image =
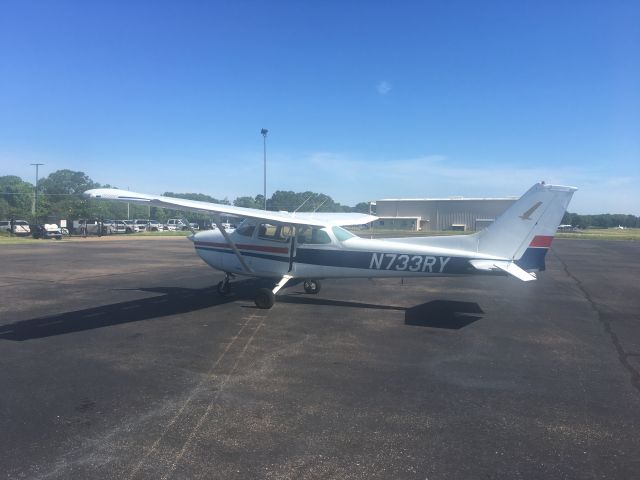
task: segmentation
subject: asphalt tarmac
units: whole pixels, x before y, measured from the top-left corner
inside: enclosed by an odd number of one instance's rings
[[[232,297],[220,299],[214,286],[223,276],[202,263],[186,238],[54,242],[0,246],[0,478],[85,479],[265,479],[334,478],[345,479],[594,478],[638,478],[640,467],[640,243],[556,240],[538,281],[527,283],[500,277],[325,281],[319,295],[305,295],[301,285],[283,289],[273,310],[256,310],[253,303],[254,281],[237,281]]]

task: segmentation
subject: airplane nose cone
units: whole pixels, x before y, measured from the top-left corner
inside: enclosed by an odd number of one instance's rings
[[[212,231],[199,231],[201,232],[196,232],[188,236],[187,238],[193,242],[202,241],[206,241],[209,236],[210,236],[211,232]]]

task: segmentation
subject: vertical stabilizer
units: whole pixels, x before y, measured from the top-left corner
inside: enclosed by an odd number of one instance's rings
[[[535,185],[530,189],[487,228],[473,235],[477,243],[477,251],[482,253],[515,261],[524,269],[544,269],[544,256],[563,217],[570,200],[576,189],[575,187],[548,185],[543,182]]]

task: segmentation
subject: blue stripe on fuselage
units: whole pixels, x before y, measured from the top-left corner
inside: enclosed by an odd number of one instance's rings
[[[405,271],[409,273],[425,272],[430,273],[463,274],[475,271],[466,258],[396,253],[387,252],[383,253],[342,250],[332,250],[305,248],[298,248],[294,261],[298,263],[334,267],[380,270]],[[429,268],[423,268],[426,264]]]
[[[258,252],[248,251],[240,251],[243,256],[279,261],[284,262],[289,262],[289,256],[284,256],[272,255]],[[197,245],[195,248],[197,250],[202,250],[235,255],[234,254],[233,250],[229,249]]]
[[[465,274],[474,273],[479,273],[469,262],[469,258],[410,254],[383,252],[372,252],[302,248],[298,248],[294,259],[294,263],[323,266],[360,269],[376,271],[391,271],[413,273]],[[248,251],[241,251],[243,256],[283,262],[289,262],[289,257],[273,255],[260,252]],[[233,254],[231,249],[198,245],[195,249],[229,254]]]

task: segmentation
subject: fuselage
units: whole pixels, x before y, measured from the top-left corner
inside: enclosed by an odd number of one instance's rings
[[[219,230],[200,232],[191,237],[198,254],[211,267],[230,273],[275,278],[285,275],[301,278],[336,278],[436,276],[459,275],[477,273],[468,260],[496,258],[478,253],[454,249],[405,243],[389,240],[360,238],[339,227],[296,227],[276,225],[255,221],[245,221],[234,231],[228,233],[251,272],[245,269],[236,253]]]

